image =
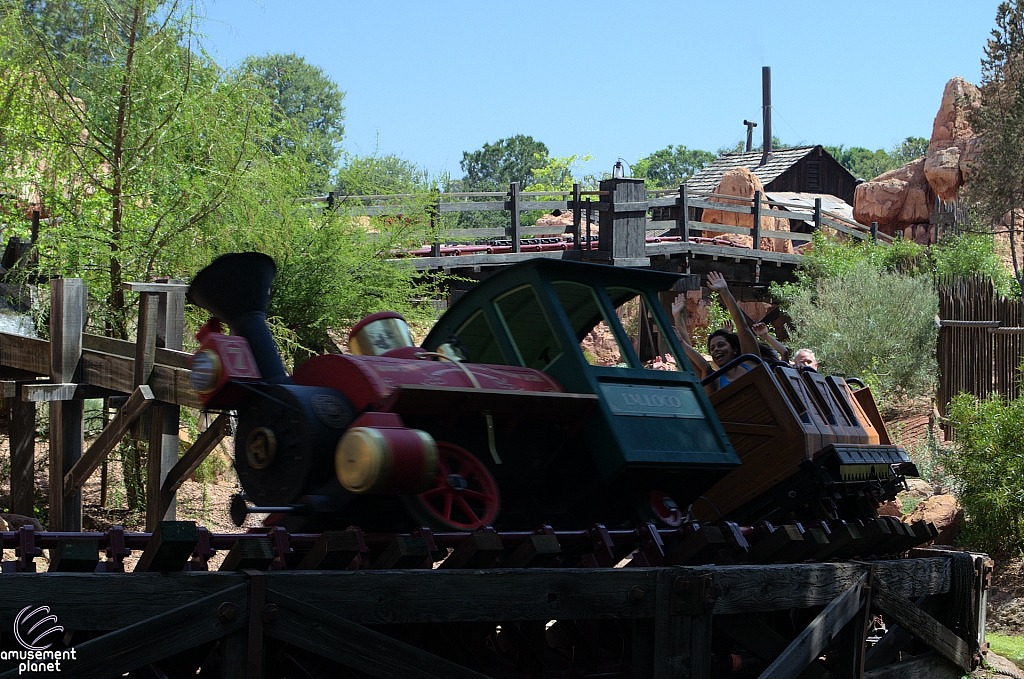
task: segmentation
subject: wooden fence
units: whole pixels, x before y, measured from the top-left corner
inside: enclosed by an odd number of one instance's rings
[[[937,356],[939,371],[937,399],[940,415],[944,416],[947,404],[957,393],[968,393],[982,398],[996,393],[1012,399],[1018,395],[1020,388],[1020,365],[1024,355],[1024,332],[1021,300],[1004,297],[996,293],[990,280],[980,277],[958,278],[947,277],[938,279],[939,307]]]
[[[877,224],[869,227],[822,209],[821,199],[817,199],[812,211],[805,205],[768,200],[758,192],[752,199],[709,193],[690,193],[684,183],[678,189],[647,191],[641,181],[627,178],[602,181],[601,190],[584,191],[575,183],[572,191],[552,192],[520,192],[518,183],[511,183],[508,192],[461,192],[451,193],[342,196],[336,193],[308,199],[304,202],[325,203],[332,209],[343,209],[349,214],[366,216],[405,215],[419,213],[429,216],[431,228],[422,235],[433,240],[432,257],[441,255],[441,244],[447,242],[470,242],[475,239],[508,238],[514,255],[521,253],[521,239],[534,236],[562,234],[564,226],[525,227],[521,225],[521,212],[537,210],[573,211],[574,250],[593,250],[588,236],[594,217],[602,213],[646,213],[669,208],[674,216],[674,225],[660,230],[674,229],[674,235],[685,241],[703,231],[744,235],[753,238],[752,250],[761,250],[760,238],[784,239],[800,243],[812,240],[810,234],[788,231],[762,230],[760,217],[778,217],[794,221],[811,223],[816,231],[825,227],[849,237],[889,244],[892,237],[877,232]],[[440,228],[435,218],[442,214],[499,211],[509,213],[509,228]],[[699,208],[752,215],[753,227],[744,227],[704,223],[690,218]],[[625,203],[615,201],[615,193],[623,182],[634,185],[632,199]],[[664,220],[647,220],[648,228],[653,223],[671,223]]]

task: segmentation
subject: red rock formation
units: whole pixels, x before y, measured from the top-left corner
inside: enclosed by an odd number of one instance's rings
[[[935,118],[929,146],[925,162],[925,173],[929,183],[939,198],[945,201],[952,201],[963,184],[965,174],[961,165],[973,161],[972,155],[967,153],[968,144],[975,136],[968,121],[968,114],[979,106],[979,92],[975,86],[958,76],[950,80],[945,86],[939,110]],[[971,153],[976,155],[976,144],[971,143]]]
[[[727,171],[712,193],[752,199],[755,192],[765,193],[760,179],[748,169],[742,167]],[[702,218],[705,223],[753,228],[753,214],[705,209]],[[760,244],[762,250],[776,252],[793,253],[792,241],[782,239],[762,238]],[[719,237],[752,248],[753,237],[741,234],[717,232],[706,230],[703,234],[708,237]],[[790,231],[788,219],[771,217],[761,217],[761,230]],[[711,201],[748,207],[752,204],[748,201],[734,201],[723,198],[715,198]],[[768,204],[764,201],[763,208],[768,209]]]
[[[904,232],[906,228],[921,224],[927,224],[934,196],[925,174],[925,158],[920,158],[906,165],[883,174],[873,180],[859,185],[855,190],[853,214],[858,222],[868,225],[872,222],[878,222],[880,230],[891,235]]]

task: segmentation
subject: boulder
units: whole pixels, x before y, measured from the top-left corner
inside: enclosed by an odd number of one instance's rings
[[[878,516],[890,516],[900,518],[903,516],[903,512],[902,503],[898,497],[894,499],[895,500],[882,502],[877,509]]]
[[[928,221],[934,196],[925,173],[925,158],[920,158],[860,185],[855,190],[853,213],[856,220],[863,224],[878,222],[880,230],[891,235],[904,232],[908,226]]]
[[[977,154],[978,144],[970,141],[976,137],[969,123],[969,114],[979,106],[979,93],[977,87],[958,76],[951,79],[945,86],[939,109],[936,115],[925,161],[925,172],[929,184],[937,196],[945,202],[955,199],[959,187],[963,185],[966,167],[972,163]],[[970,153],[966,152],[970,144]]]
[[[748,169],[742,167],[727,171],[712,193],[750,199],[754,197],[755,192],[765,193],[760,179]],[[705,209],[701,221],[704,223],[753,228],[753,215],[709,209]],[[767,251],[793,253],[792,240],[761,238],[760,248]],[[746,235],[705,230],[703,234],[707,237],[718,237],[748,247],[753,247],[753,237]],[[772,217],[761,217],[761,230],[789,231],[789,220]],[[749,207],[751,203],[747,201],[734,201],[724,198],[712,198],[713,202]],[[763,208],[768,210],[769,205],[765,201]]]
[[[900,497],[905,498],[913,498],[922,500],[935,495],[935,489],[933,485],[923,479],[917,478],[906,478],[907,490],[900,493]]]
[[[551,213],[543,215],[537,219],[536,226],[549,226],[572,227],[573,223],[573,211],[565,211],[558,214]]]
[[[921,501],[907,517],[904,521],[911,523],[920,520],[932,523],[939,533],[933,544],[944,545],[952,545],[964,519],[963,509],[952,495],[935,495]]]
[[[3,530],[17,530],[23,525],[30,525],[38,532],[42,531],[42,527],[40,521],[34,517],[30,517],[18,514],[8,513],[0,513],[0,518],[3,522]]]

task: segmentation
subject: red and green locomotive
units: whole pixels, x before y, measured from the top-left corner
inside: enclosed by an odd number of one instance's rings
[[[844,379],[755,361],[756,367],[709,398],[686,360],[663,304],[664,294],[697,285],[691,276],[549,259],[530,260],[492,274],[451,305],[418,348],[399,314],[377,313],[354,326],[349,340],[353,353],[316,356],[288,376],[264,319],[275,269],[272,259],[256,252],[222,256],[197,275],[191,285],[189,299],[229,325],[231,335],[220,334],[217,319],[204,326],[193,362],[194,385],[208,408],[238,411],[234,462],[246,495],[236,499],[232,511],[239,523],[247,512],[271,512],[271,522],[304,531],[356,525],[371,531],[399,531],[422,525],[438,530],[472,530],[488,525],[509,529],[532,529],[541,523],[568,529],[592,525],[677,527],[689,521],[776,522],[872,519],[879,503],[892,498],[916,471],[903,449],[891,445],[867,389],[853,389]]]

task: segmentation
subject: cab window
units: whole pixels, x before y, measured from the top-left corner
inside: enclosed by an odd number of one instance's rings
[[[673,329],[663,329],[650,309],[648,299],[638,291],[622,287],[608,287],[606,290],[616,310],[616,314],[644,368],[652,370],[679,370],[677,358],[672,352],[666,339],[666,332],[673,332]]]
[[[590,365],[626,368],[630,367],[624,351],[602,313],[593,288],[588,285],[566,281],[554,281],[552,286],[570,322],[584,357]]]
[[[459,347],[466,355],[467,360],[474,363],[497,364],[505,364],[506,362],[489,324],[483,312],[478,310],[474,315],[455,332]]]
[[[511,291],[495,299],[494,303],[506,327],[523,366],[543,371],[562,354],[562,350],[548,319],[532,286],[526,285]]]

